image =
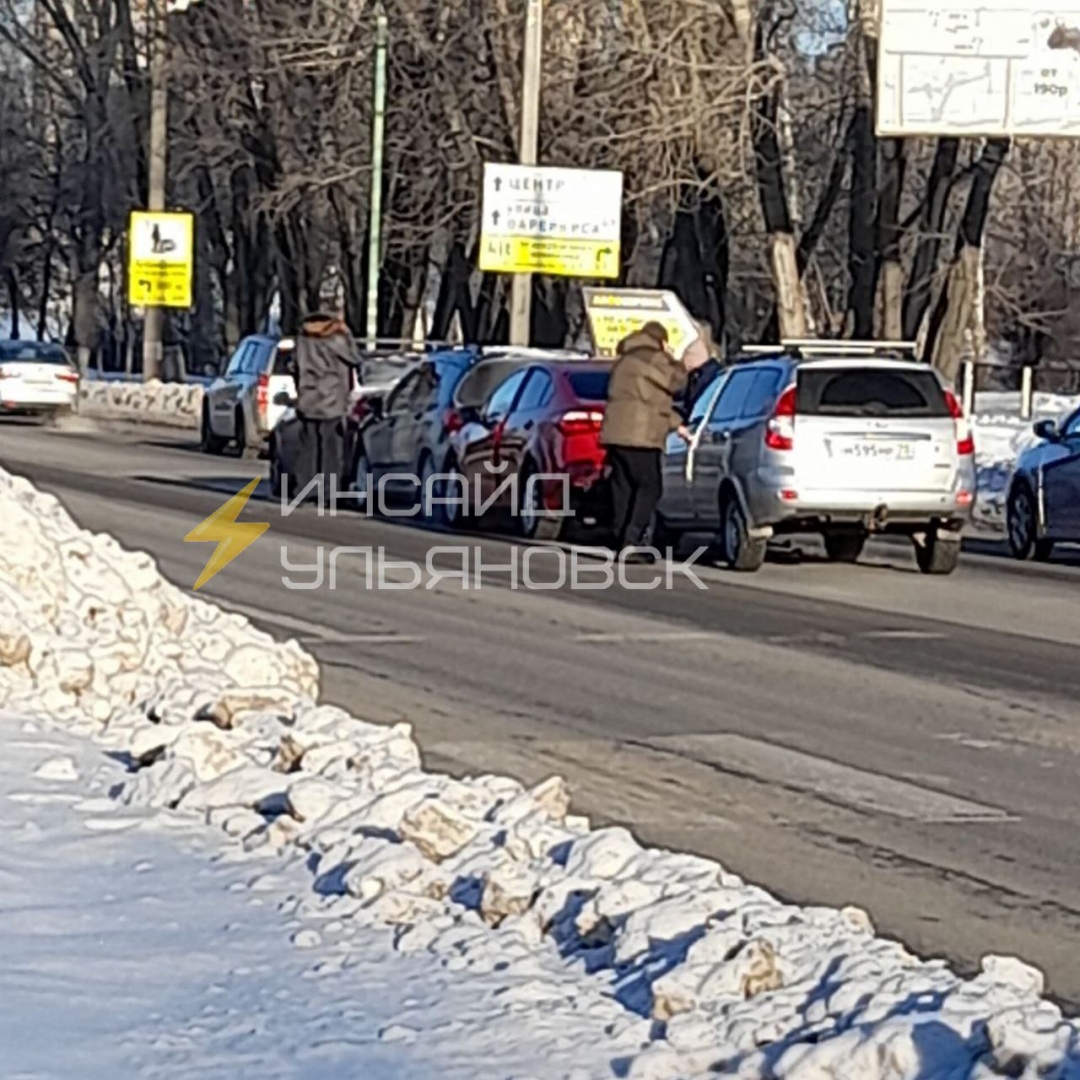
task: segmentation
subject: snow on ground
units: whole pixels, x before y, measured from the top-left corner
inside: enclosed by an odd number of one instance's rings
[[[128,769],[116,779],[64,749],[24,760],[17,773],[39,786],[93,795],[93,822],[139,820],[128,832],[94,831],[92,845],[129,844],[103,856],[109,872],[78,901],[79,868],[100,864],[63,839],[62,804],[42,803],[0,842],[16,851],[25,927],[49,894],[71,894],[59,925],[99,925],[111,909],[102,892],[124,897],[119,913],[135,920],[131,897],[143,889],[163,904],[177,938],[147,936],[157,972],[176,949],[177,982],[201,988],[222,956],[212,984],[236,988],[228,1019],[200,1019],[207,990],[187,993],[126,964],[132,987],[169,1021],[146,1050],[148,1075],[369,1076],[375,1060],[398,1076],[435,1072],[474,1077],[624,1077],[655,1080],[721,1075],[750,1080],[930,1080],[934,1077],[1080,1078],[1080,1032],[1042,997],[1042,975],[1014,960],[986,958],[981,976],[968,981],[877,936],[863,911],[787,906],[708,860],[640,846],[623,828],[596,829],[569,812],[569,792],[557,777],[529,790],[502,776],[455,779],[424,772],[409,726],[382,727],[317,703],[318,665],[294,643],[279,644],[240,618],[193,599],[161,578],[149,557],[123,553],[111,538],[81,534],[55,500],[0,470],[0,701],[54,737],[88,736]],[[55,1027],[86,1011],[85,993],[72,994],[33,944],[25,944],[25,980],[58,987],[44,1008]],[[350,1040],[367,1038],[389,1016],[396,1018],[381,1042],[400,1038],[402,1058],[363,1057]],[[241,938],[261,962],[237,963],[213,942],[223,925],[245,924]],[[234,915],[242,882],[254,898],[279,901],[279,937],[262,908]],[[240,967],[260,972],[257,983],[293,993],[283,1006],[256,996]],[[430,970],[428,1006],[409,1005],[398,993]],[[79,972],[97,968],[73,941]],[[258,1039],[290,1046],[280,1061]],[[296,982],[304,963],[321,990]],[[197,845],[185,865],[175,846]],[[329,1065],[311,1048],[330,1044]]]
[[[1080,405],[1080,397],[1040,393],[1034,396],[1032,420],[1027,421],[1020,419],[1021,401],[1019,393],[988,392],[977,395],[974,422],[977,468],[977,498],[975,508],[976,524],[992,531],[1001,531],[1005,528],[1006,499],[1016,460],[1022,452],[1038,441],[1032,429],[1035,422],[1045,419],[1061,419]]]

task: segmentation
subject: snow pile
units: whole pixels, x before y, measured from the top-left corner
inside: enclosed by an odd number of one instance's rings
[[[95,381],[84,381],[80,389],[80,410],[84,415],[98,419],[131,421],[189,428],[197,428],[200,424],[204,390],[203,386],[197,384],[130,381]]]
[[[1020,394],[994,392],[977,395],[974,421],[977,472],[977,498],[975,508],[975,521],[980,525],[998,531],[1005,528],[1006,501],[1013,472],[1018,456],[1038,441],[1033,431],[1033,424],[1044,419],[1061,420],[1080,404],[1080,398],[1051,394],[1036,394],[1033,403],[1033,417],[1029,422],[1020,418]]]
[[[596,829],[570,813],[570,793],[558,777],[527,790],[516,781],[491,775],[462,780],[426,773],[409,726],[379,727],[317,702],[317,665],[294,644],[279,645],[240,619],[189,598],[161,579],[147,556],[124,554],[110,538],[82,534],[54,500],[0,470],[0,696],[19,710],[53,718],[129,755],[131,772],[114,796],[126,806],[188,811],[236,838],[248,858],[300,864],[311,869],[313,892],[288,910],[308,923],[293,936],[296,947],[317,949],[324,933],[363,934],[385,925],[398,953],[430,953],[464,982],[474,973],[503,980],[491,1003],[492,1014],[519,1013],[522,1024],[571,1009],[595,1022],[595,1039],[641,1049],[612,1063],[614,1072],[639,1080],[712,1075],[799,1080],[888,1080],[942,1076],[1080,1079],[1080,1031],[1042,998],[1042,974],[1015,961],[989,957],[977,979],[962,981],[942,963],[920,961],[898,944],[877,938],[864,912],[787,906],[706,859],[641,847],[624,828]]]

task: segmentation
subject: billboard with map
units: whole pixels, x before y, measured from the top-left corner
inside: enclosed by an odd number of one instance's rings
[[[877,127],[879,135],[1036,136],[1080,136],[1080,0],[1068,0],[1063,8],[1051,9],[1041,0],[1026,4],[1021,0],[883,0],[878,85]]]

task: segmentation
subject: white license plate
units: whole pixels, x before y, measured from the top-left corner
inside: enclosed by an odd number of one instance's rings
[[[913,443],[876,440],[864,440],[840,443],[840,457],[868,460],[903,461],[914,461],[916,456],[915,447]]]

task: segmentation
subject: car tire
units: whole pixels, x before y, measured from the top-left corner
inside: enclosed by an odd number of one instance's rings
[[[839,531],[822,534],[827,557],[833,562],[850,563],[855,563],[861,555],[867,540],[867,535],[861,531]]]
[[[562,535],[565,523],[568,519],[561,516],[550,516],[540,501],[542,489],[539,483],[530,483],[531,477],[535,475],[534,470],[526,469],[519,476],[517,527],[519,533],[526,541],[558,541]]]
[[[1038,538],[1036,506],[1034,494],[1026,483],[1021,483],[1010,493],[1007,509],[1007,533],[1010,549],[1015,558],[1025,561],[1032,559],[1039,561],[1048,561],[1053,554],[1054,541]]]
[[[242,408],[238,408],[235,415],[235,429],[236,433],[235,440],[236,456],[243,459],[257,459],[260,455],[261,448],[257,445],[249,445],[247,437],[247,427],[244,413]]]
[[[269,487],[272,498],[279,499],[284,495],[290,500],[294,497],[295,489],[295,479],[290,476],[286,478],[282,473],[281,462],[275,447],[270,447]]]
[[[222,455],[227,441],[213,433],[210,423],[208,407],[204,403],[201,416],[200,437],[200,448],[203,453],[214,455]]]
[[[441,507],[443,523],[452,530],[463,530],[469,528],[474,522],[472,510],[468,503],[468,485],[460,472],[455,458],[451,455],[445,464],[444,472],[456,478],[448,482],[447,488],[452,484],[460,485],[459,490],[464,496],[464,502]]]
[[[922,574],[943,576],[951,574],[957,567],[961,551],[960,534],[931,529],[926,534],[923,542],[915,541],[916,562]]]
[[[420,515],[424,521],[437,526],[445,526],[445,505],[428,502],[429,490],[432,497],[442,498],[445,493],[445,483],[432,484],[433,479],[438,473],[432,456],[425,452],[417,466],[416,474],[420,482],[418,495]]]
[[[721,521],[720,540],[720,548],[723,559],[731,569],[740,572],[757,572],[766,560],[767,540],[750,537],[749,526],[745,513],[737,497],[733,493],[722,498],[720,517]]]
[[[658,510],[654,515],[653,521],[649,531],[648,543],[663,555],[669,550],[674,554],[678,547],[682,536],[681,531],[673,528]]]
[[[350,488],[353,494],[352,502],[358,508],[366,512],[370,511],[368,505],[371,499],[371,463],[361,442],[357,447],[354,459]]]

